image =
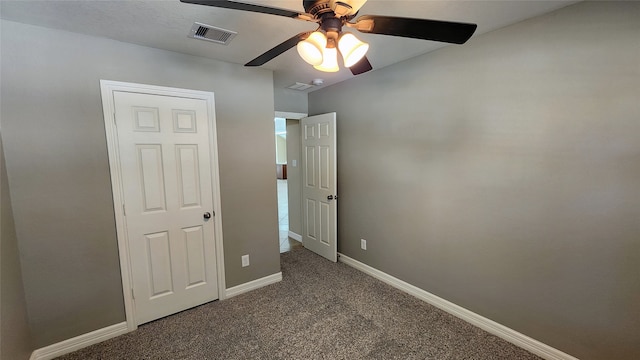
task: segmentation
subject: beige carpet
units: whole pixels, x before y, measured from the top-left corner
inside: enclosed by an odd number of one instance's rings
[[[64,356],[58,359],[315,359],[539,359],[532,354],[341,263],[334,264],[304,249],[297,249],[281,255],[283,281],[224,301],[212,302],[142,326],[136,331]]]

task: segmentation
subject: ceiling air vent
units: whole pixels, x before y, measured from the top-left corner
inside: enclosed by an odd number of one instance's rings
[[[188,37],[217,43],[220,44],[227,45],[237,34],[237,32],[232,31],[208,25],[196,22],[193,25],[188,36]]]
[[[297,82],[296,83],[291,85],[287,87],[289,89],[303,91],[313,87],[314,85]]]

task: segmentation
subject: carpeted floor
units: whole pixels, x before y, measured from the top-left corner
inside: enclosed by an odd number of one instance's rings
[[[304,249],[300,248],[281,255],[283,281],[224,301],[216,301],[140,326],[137,331],[89,347],[59,358],[69,360],[84,359],[539,359],[536,356],[419,300],[341,263],[334,264]]]

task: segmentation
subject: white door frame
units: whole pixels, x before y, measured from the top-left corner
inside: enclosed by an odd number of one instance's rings
[[[287,112],[275,111],[275,117],[288,119],[299,120],[308,116],[308,114],[307,113],[303,113]]]
[[[135,319],[135,307],[133,302],[131,264],[126,221],[124,214],[124,207],[122,181],[122,172],[120,166],[120,158],[115,116],[114,92],[118,91],[204,100],[207,102],[209,126],[209,133],[213,203],[215,213],[213,217],[215,232],[215,245],[217,266],[218,292],[220,301],[225,298],[225,280],[222,223],[220,196],[220,187],[216,125],[214,102],[214,92],[209,92],[131,83],[105,80],[100,80],[101,91],[110,169],[117,238],[127,327],[130,332],[138,328]]]
[[[294,120],[298,120],[299,125],[301,119],[308,117],[308,113],[285,112],[279,111],[275,111],[275,117],[289,119]],[[297,234],[289,230],[288,232],[288,236],[302,243],[302,234]],[[301,187],[298,195],[300,200],[299,204],[301,209],[303,208],[302,187]],[[302,156],[302,149],[300,149],[300,153],[297,155],[300,160]],[[301,142],[301,134],[297,141]],[[290,182],[287,183],[290,184]],[[302,216],[302,214],[299,215]]]

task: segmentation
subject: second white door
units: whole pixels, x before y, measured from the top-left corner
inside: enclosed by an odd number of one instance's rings
[[[308,117],[301,119],[302,147],[302,171],[303,227],[302,242],[304,247],[334,262],[337,262],[337,173],[336,150],[336,112]]]
[[[209,120],[206,100],[125,92],[114,92],[114,97],[127,234],[129,247],[136,325],[184,310],[218,298],[213,212],[212,173],[209,134]]]

